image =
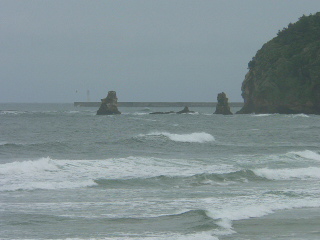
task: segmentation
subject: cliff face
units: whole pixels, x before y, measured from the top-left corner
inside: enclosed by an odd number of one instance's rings
[[[242,96],[244,99],[244,107],[237,113],[295,113],[320,114],[320,12],[314,15],[306,16],[301,17],[298,22],[289,25],[281,31],[278,32],[278,36],[265,44],[257,53],[248,64],[249,71],[246,75],[242,85]]]

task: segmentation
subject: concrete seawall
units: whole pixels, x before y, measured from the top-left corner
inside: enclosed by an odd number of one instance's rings
[[[215,102],[118,102],[118,107],[186,107],[184,106],[193,107],[214,107],[218,104]],[[100,106],[101,102],[74,102],[74,106],[79,107],[96,107],[98,108]],[[242,107],[244,104],[241,102],[230,102],[229,105],[231,107]]]

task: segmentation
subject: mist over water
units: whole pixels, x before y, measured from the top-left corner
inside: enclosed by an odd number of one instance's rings
[[[196,108],[196,114],[149,115],[152,110],[168,111],[180,109],[157,109],[123,108],[119,116],[97,116],[94,108],[76,108],[67,104],[7,104],[1,106],[0,121],[0,239],[191,239],[319,239],[320,209],[320,145],[320,117],[313,115],[288,115],[270,114],[222,116],[213,114],[214,108]]]

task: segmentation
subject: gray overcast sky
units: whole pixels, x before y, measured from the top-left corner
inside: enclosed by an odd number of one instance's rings
[[[0,102],[63,102],[86,101],[89,89],[91,101],[97,101],[106,96],[109,90],[115,90],[120,101],[216,101],[217,93],[225,91],[230,101],[241,101],[241,84],[247,71],[247,64],[264,43],[275,37],[278,31],[289,24],[297,21],[299,17],[320,11],[320,0],[166,0],[90,1],[74,0],[34,1],[0,0]]]

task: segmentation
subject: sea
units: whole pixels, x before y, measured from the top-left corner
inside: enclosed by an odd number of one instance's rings
[[[78,240],[221,240],[237,239],[241,240],[294,239],[312,240],[320,237],[320,116],[300,114],[286,115],[277,114],[215,115],[213,108],[189,108],[196,113],[188,114],[169,114],[149,115],[155,111],[178,111],[182,108],[119,108],[121,115],[96,116],[96,108],[75,107],[71,104],[35,104],[1,103],[0,108],[0,239],[45,240],[49,239]],[[239,110],[233,107],[232,112]]]

